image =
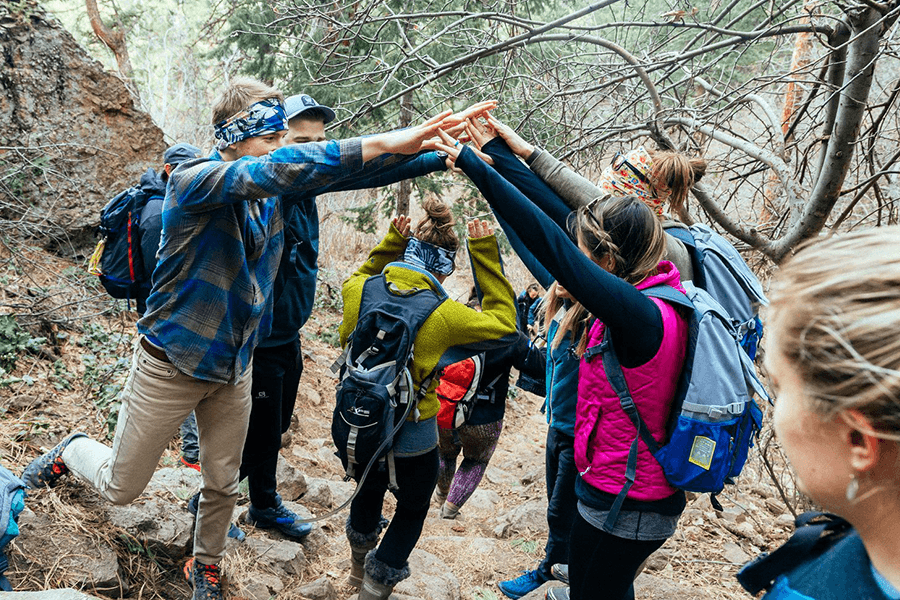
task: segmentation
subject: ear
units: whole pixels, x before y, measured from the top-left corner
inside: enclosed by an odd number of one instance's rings
[[[857,472],[865,472],[870,470],[878,464],[881,452],[881,439],[876,436],[869,420],[860,412],[856,410],[845,411],[841,415],[847,426],[845,433],[850,453],[850,466]]]
[[[173,169],[172,165],[168,163],[167,162],[164,166],[164,170],[168,178],[169,175],[170,176]]]

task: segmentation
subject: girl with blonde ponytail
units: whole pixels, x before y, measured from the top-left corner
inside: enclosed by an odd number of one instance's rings
[[[613,526],[604,524],[625,481],[630,447],[637,433],[605,375],[602,358],[595,350],[603,343],[611,343],[623,368],[627,385],[651,436],[663,442],[679,376],[684,363],[688,331],[687,319],[676,306],[641,293],[655,286],[670,286],[682,292],[677,267],[664,259],[667,244],[660,221],[646,203],[634,196],[596,199],[572,213],[560,198],[523,165],[518,189],[466,147],[458,147],[446,133],[440,133],[444,143],[438,147],[448,153],[477,186],[491,206],[553,278],[595,319],[573,340],[574,354],[580,358],[574,431],[574,461],[578,474],[575,483],[577,510],[567,543],[569,588],[550,588],[546,598],[594,599],[600,589],[605,599],[628,599],[634,578],[642,562],[672,535],[685,504],[685,494],[669,485],[658,463],[644,445],[639,447],[634,479]]]

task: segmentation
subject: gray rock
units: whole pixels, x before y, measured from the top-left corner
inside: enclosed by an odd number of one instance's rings
[[[501,485],[510,485],[519,483],[518,479],[514,476],[501,469],[493,464],[490,464],[485,472],[485,479],[492,484]]]
[[[50,590],[34,592],[7,592],[2,594],[3,600],[97,600],[96,596],[88,595],[73,589],[59,589],[55,590]]]
[[[543,534],[549,531],[546,518],[547,502],[545,498],[526,501],[512,510],[500,516],[496,519],[493,531],[496,537],[505,537],[512,534],[529,531]]]
[[[276,475],[278,492],[285,501],[294,501],[301,497],[307,490],[307,484],[305,476],[298,468],[291,464],[279,454],[278,459]]]
[[[277,577],[269,573],[264,573],[252,571],[245,574],[239,589],[242,595],[250,600],[269,600],[281,592],[284,588],[284,583]]]
[[[322,577],[312,582],[304,585],[298,588],[297,591],[300,595],[309,600],[336,600],[336,592],[334,586],[327,577]]]
[[[465,504],[465,508],[476,511],[489,512],[494,512],[502,500],[498,493],[492,490],[479,489],[473,493]]]
[[[722,555],[726,561],[736,565],[742,565],[748,562],[752,558],[737,544],[730,541],[726,541],[723,546]]]
[[[331,508],[333,505],[333,495],[331,489],[330,484],[327,480],[310,477],[307,480],[307,491],[303,497],[303,502],[317,504],[325,508]]]
[[[260,567],[275,572],[283,572],[289,575],[300,575],[308,563],[302,545],[295,542],[258,537],[248,537],[243,544],[255,559],[255,564]]]
[[[448,565],[432,554],[417,548],[410,556],[409,561],[411,576],[398,584],[395,588],[395,593],[430,600],[460,600],[460,585],[458,580],[452,573]]]
[[[647,573],[643,573],[635,580],[635,597],[644,600],[670,600],[674,598],[681,600],[708,600],[709,592],[702,587],[678,583]]]
[[[184,467],[180,468],[166,468],[156,471],[148,484],[145,494],[153,494],[173,500],[178,499],[185,501],[189,500],[199,489],[202,484],[202,475],[194,469]]]
[[[122,506],[111,505],[108,509],[109,522],[124,530],[151,553],[164,555],[172,559],[178,559],[186,555],[192,542],[194,517],[182,505],[171,500],[161,500],[156,497]]]
[[[127,594],[127,586],[121,576],[115,549],[101,536],[92,536],[81,528],[71,527],[52,520],[48,516],[25,509],[19,516],[18,522],[21,533],[15,542],[19,552],[9,554],[14,565],[26,564],[24,569],[37,569],[46,580],[59,585],[90,588],[97,593],[116,598]],[[50,560],[45,564],[32,564],[24,557],[46,557]]]
[[[564,586],[559,581],[551,580],[546,582],[537,589],[522,597],[521,600],[544,600],[546,592],[551,588]],[[500,597],[504,597],[497,590],[496,594]]]

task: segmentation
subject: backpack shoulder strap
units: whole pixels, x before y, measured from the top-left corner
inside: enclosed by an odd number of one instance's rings
[[[738,582],[750,593],[755,595],[764,589],[768,589],[778,577],[794,569],[822,552],[847,535],[852,529],[851,525],[841,518],[829,513],[809,512],[798,516],[795,521],[796,530],[786,543],[771,553],[761,555],[743,567],[737,574]]]
[[[681,241],[687,246],[691,248],[696,248],[696,243],[694,237],[689,228],[680,224],[672,224],[672,225],[664,227],[664,232]]]
[[[655,455],[659,449],[659,445],[650,433],[641,417],[628,388],[621,365],[614,349],[611,338],[607,332],[598,348],[601,355],[603,367],[608,381],[620,400],[620,406],[636,428],[637,433],[630,447],[626,465],[625,484],[617,496],[608,514],[606,526],[611,529],[615,524],[627,495],[635,480],[637,467],[638,445],[639,440],[643,440],[651,453]]]
[[[646,296],[660,299],[694,310],[695,306],[685,293],[679,291],[671,286],[664,284],[660,284],[640,291]]]

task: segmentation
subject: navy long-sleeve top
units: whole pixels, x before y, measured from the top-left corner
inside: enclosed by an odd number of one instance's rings
[[[518,237],[521,242],[554,279],[558,280],[590,313],[605,324],[614,343],[623,367],[634,368],[649,361],[659,349],[663,335],[662,315],[655,303],[630,284],[603,269],[581,251],[565,232],[566,220],[570,212],[564,202],[506,148],[505,152],[500,143],[485,144],[499,170],[525,188],[534,190],[531,200],[494,168],[490,167],[468,148],[463,148],[455,164],[466,173],[488,201],[494,211]]]

